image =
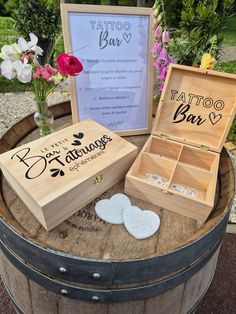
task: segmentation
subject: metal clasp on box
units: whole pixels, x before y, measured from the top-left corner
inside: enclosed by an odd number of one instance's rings
[[[172,195],[173,193],[167,190],[163,189],[161,189],[161,192],[167,195],[168,193],[168,195]]]
[[[202,145],[200,147],[201,151],[203,151],[208,152],[209,148],[208,146]]]
[[[103,176],[103,175],[99,175],[93,178],[93,184],[98,184],[101,180],[102,182]]]

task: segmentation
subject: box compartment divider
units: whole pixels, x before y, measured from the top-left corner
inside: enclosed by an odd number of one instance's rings
[[[216,159],[217,155],[214,153],[201,151],[200,149],[192,147],[186,146],[184,146],[182,150],[181,154],[178,160],[179,163],[188,165],[193,167],[196,168],[207,171],[212,172],[214,167],[215,167]]]
[[[197,169],[191,166],[184,164],[177,164],[177,165],[169,183],[168,187],[171,192],[172,190],[170,186],[174,183],[178,184],[186,188],[192,188],[197,190],[198,194],[197,198],[193,198],[189,196],[184,194],[187,197],[191,199],[205,202],[209,203],[213,203],[214,199],[214,194],[209,192],[214,188],[213,185],[213,178],[214,174],[210,172],[204,171],[206,170]],[[183,194],[176,191],[172,191],[177,194],[182,195]]]
[[[137,165],[134,166],[133,170],[130,175],[137,178],[141,179],[147,183],[148,184],[152,184],[158,187],[158,185],[154,183],[147,181],[146,176],[147,173],[151,173],[151,174],[160,176],[165,178],[169,181],[172,176],[173,173],[178,162],[167,159],[164,157],[160,157],[156,155],[145,152],[144,152],[141,157],[141,158],[137,160]]]
[[[160,157],[164,157],[170,160],[174,160],[177,161],[177,159],[178,159],[183,146],[181,143],[176,143],[168,140],[164,140],[160,138],[156,137],[152,137],[150,143],[146,146],[145,151],[147,153],[155,155]]]

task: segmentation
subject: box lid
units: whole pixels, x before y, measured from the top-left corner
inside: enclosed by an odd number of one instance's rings
[[[135,146],[92,120],[85,120],[47,136],[21,146],[0,155],[0,165],[6,178],[9,176],[12,182],[18,182],[22,188],[22,199],[29,197],[41,207],[45,206],[82,182],[89,179],[93,185],[93,177],[107,167],[118,162],[124,157],[137,150]]]
[[[228,133],[236,111],[236,75],[228,74],[210,70],[201,69],[179,65],[171,65],[169,69],[159,104],[153,128],[152,133],[163,138],[167,138],[198,147],[207,150],[211,150],[217,152],[221,151]]]

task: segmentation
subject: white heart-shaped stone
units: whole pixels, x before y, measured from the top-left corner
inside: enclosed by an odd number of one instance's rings
[[[131,203],[129,199],[126,195],[122,194],[115,194],[109,199],[105,199],[100,201],[96,203],[95,207],[95,211],[98,216],[98,217],[107,222],[113,224],[122,224],[123,222],[123,212],[126,207],[131,205]]]
[[[131,235],[137,239],[145,239],[153,235],[158,229],[160,225],[160,220],[159,216],[155,213],[151,211],[146,210],[142,210],[139,208],[131,205],[126,207],[123,213],[124,226]]]

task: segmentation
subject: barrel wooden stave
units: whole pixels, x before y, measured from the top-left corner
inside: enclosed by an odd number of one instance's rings
[[[88,314],[122,314],[126,313],[139,314],[152,314],[156,313],[161,314],[184,314],[189,312],[192,308],[202,297],[205,293],[213,277],[217,261],[219,248],[206,265],[197,273],[188,280],[167,292],[145,300],[137,300],[120,303],[108,304],[90,303],[74,300],[67,297],[57,295],[31,280],[24,275],[1,253],[1,267],[4,283],[11,292],[14,301],[21,310],[26,314],[43,314],[47,313],[54,314],[73,314],[77,313]]]
[[[157,235],[144,241],[138,241],[129,236],[122,226],[105,225],[100,221],[94,221],[91,225],[102,229],[100,237],[96,234],[86,233],[71,227],[72,224],[87,226],[77,214],[73,216],[49,233],[45,231],[13,191],[3,178],[2,185],[3,198],[0,202],[1,217],[10,226],[10,231],[22,236],[29,242],[42,248],[50,248],[50,252],[55,251],[55,260],[62,251],[71,257],[76,256],[81,258],[98,260],[100,257],[104,260],[111,259],[124,266],[126,260],[147,260],[163,255],[176,252],[181,249],[195,244],[212,233],[220,225],[222,234],[226,226],[229,207],[234,191],[234,181],[232,165],[227,154],[224,150],[221,155],[219,174],[219,193],[220,197],[216,207],[210,218],[204,226],[199,225],[195,221],[172,212],[167,211],[147,203],[132,198],[132,204],[156,211],[161,216],[161,227]],[[139,300],[110,304],[94,304],[83,302],[58,295],[37,284],[20,272],[9,262],[1,262],[3,277],[17,304],[23,308],[26,313],[44,313],[50,309],[50,313],[98,313],[126,313],[155,313],[156,308],[161,308],[160,313],[186,313],[196,303],[207,288],[213,275],[217,259],[217,253],[201,269],[185,282],[166,292],[145,300]],[[23,124],[19,123],[16,128],[12,128],[0,141],[2,150],[28,142],[38,137],[38,130],[31,132],[35,127],[32,121],[32,117],[27,117]],[[17,296],[18,292],[13,287],[16,280],[19,286],[23,285],[31,298]],[[56,120],[55,124],[58,129],[71,124],[70,116]],[[123,190],[123,183],[120,183],[102,196],[107,198],[115,193]],[[56,106],[56,111],[59,117],[69,113],[68,107],[65,103],[62,107]],[[109,289],[138,286],[136,281],[132,284],[124,284],[105,286]],[[129,140],[141,147],[146,137],[131,137]],[[139,281],[138,285],[144,285],[156,282],[156,278],[153,280]],[[85,209],[90,213],[93,209],[95,201]],[[95,286],[78,283],[80,286],[89,288]],[[158,279],[161,283],[167,275]],[[24,129],[23,136],[19,131]],[[191,298],[190,291],[194,292]],[[96,288],[100,287],[97,282]],[[9,274],[9,267],[12,268]]]
[[[125,247],[125,251],[128,254],[133,254],[133,250],[137,255],[136,261],[140,261],[138,266],[136,266],[136,269],[145,271],[145,267],[153,268],[153,264],[157,268],[158,260],[152,261],[151,256],[152,258],[151,251],[152,247],[156,245],[156,237],[149,238],[149,246],[147,245],[147,241],[138,241],[129,236],[130,240],[129,240],[128,244],[124,243],[127,236],[127,232],[125,231],[123,226],[117,226],[123,234],[124,240],[120,240],[120,237],[114,235],[114,238],[111,238],[111,231],[109,236],[113,246],[104,252],[110,252],[112,249],[112,247],[120,248],[120,251],[114,253],[118,254],[122,254],[122,249]],[[7,245],[11,248],[12,245],[14,245],[14,250],[22,249],[17,253],[22,255],[21,257],[29,263],[30,263],[28,255],[31,255],[32,262],[31,263],[34,267],[38,262],[38,266],[42,266],[43,262],[48,268],[49,264],[49,260],[47,257],[42,259],[42,261],[38,259],[38,256],[42,256],[42,252],[40,252],[40,247],[36,247],[34,253],[34,260],[33,257],[33,251],[29,249],[27,254],[24,247],[21,248],[20,246],[24,240],[23,237],[20,242],[18,235],[17,238],[8,240],[8,236],[5,240]],[[63,229],[59,228],[59,236],[58,234],[58,230],[51,231],[50,233],[44,232],[43,234],[47,237],[40,240],[45,245],[48,237],[56,242],[58,247],[61,250],[65,244],[69,243],[72,247],[75,243],[74,237],[77,237],[77,229],[72,229],[71,233],[67,229]],[[102,269],[103,277],[105,276],[107,272],[114,270],[118,277],[114,279],[118,280],[121,277],[121,283],[125,282],[125,278],[122,278],[126,271],[130,269],[134,273],[134,264],[127,266],[125,262],[126,258],[124,254],[120,256],[121,260],[111,265],[112,269],[106,268],[107,269]],[[44,251],[51,255],[51,264],[52,268],[48,275],[58,276],[57,275],[63,279],[68,277],[67,276],[58,274],[58,267],[56,267],[61,265],[55,262],[61,257],[57,255],[57,251],[53,252],[49,252],[44,250]],[[97,239],[100,240],[99,238],[96,239],[91,237],[90,233],[86,233],[88,234],[83,235],[83,239],[85,238],[88,242],[85,241],[85,243],[79,247],[81,251],[86,250],[86,246],[89,245],[92,247],[86,252],[92,252],[97,249]],[[168,276],[170,275],[171,265],[176,265],[177,261],[177,250],[175,250],[173,258],[169,255]],[[167,263],[167,253],[162,256],[163,261],[158,263],[162,266],[161,272],[165,267],[165,260]],[[186,266],[185,264],[178,266],[183,268],[188,267],[191,262],[191,256],[189,259],[187,256]],[[75,264],[74,271],[76,271],[77,261],[71,260],[67,262],[73,270],[72,263]],[[108,243],[107,238],[108,233],[103,233],[102,240],[102,245],[104,242]],[[78,223],[80,217],[75,217],[71,219],[75,222],[73,223]],[[204,250],[196,258],[200,257],[207,250],[207,246],[206,248],[201,248]],[[192,251],[197,247],[191,244],[192,247],[186,247]],[[111,256],[109,253],[105,253],[104,257],[111,258]],[[178,251],[178,255],[183,261],[182,253]],[[104,224],[109,228],[108,231],[112,229],[110,224]],[[153,257],[160,260],[158,253]],[[100,281],[91,281],[95,284],[100,284]],[[20,207],[21,208],[20,213],[23,207],[16,206],[18,212]],[[137,272],[133,274],[133,277],[137,277],[138,273]],[[136,252],[139,248],[136,244],[140,245],[140,252]],[[178,224],[182,227],[183,219]],[[76,275],[71,269],[72,277]],[[173,271],[180,271],[182,268],[178,268]],[[23,216],[24,218],[27,213],[27,208]],[[169,228],[165,227],[164,231],[165,230],[172,230]],[[222,232],[222,227],[221,227],[219,235],[220,236]],[[85,282],[89,281],[85,275]],[[155,276],[151,275],[153,279],[157,279]],[[18,203],[20,199],[16,199],[16,203]],[[149,256],[147,259],[145,254],[149,254]],[[61,236],[61,234],[65,235],[66,234],[65,238]],[[217,238],[215,237],[213,242],[211,240],[212,244]],[[95,272],[96,270],[96,266],[93,266]],[[166,275],[162,273],[159,277]],[[116,235],[119,234],[119,229],[116,233]],[[133,282],[137,282],[132,278],[131,278]],[[125,246],[126,244],[128,246],[128,250]],[[109,260],[106,264],[109,266]],[[98,262],[99,266],[103,264]],[[38,231],[37,236],[41,233]],[[14,212],[15,217],[18,216]],[[5,232],[7,235],[11,235],[11,233],[8,234]],[[54,273],[51,272],[54,268]],[[58,237],[60,242],[58,244]],[[169,215],[172,215],[171,211]],[[62,267],[64,264],[62,262]],[[75,239],[78,241],[78,238]],[[43,271],[45,272],[45,268]],[[92,269],[91,272],[92,275]]]

